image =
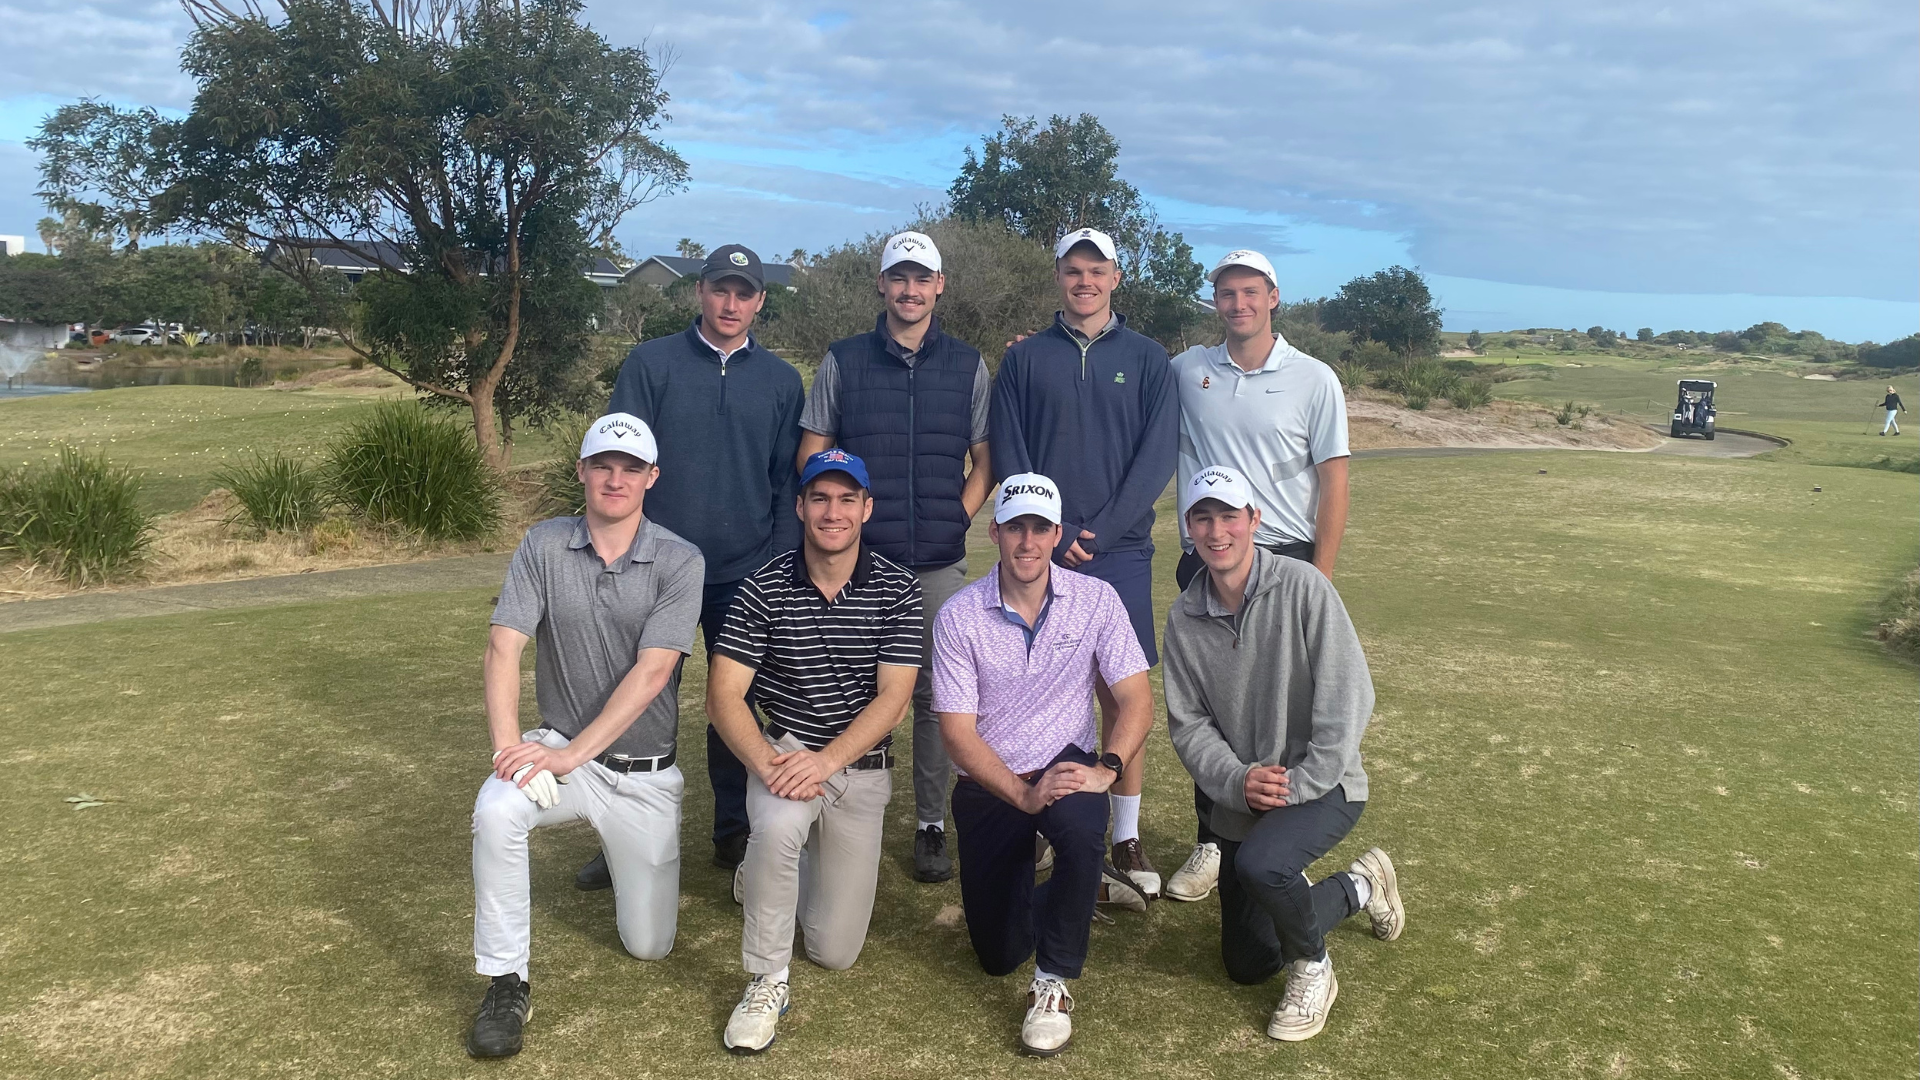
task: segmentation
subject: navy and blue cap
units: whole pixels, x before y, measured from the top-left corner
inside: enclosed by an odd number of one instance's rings
[[[710,283],[731,277],[746,281],[757,292],[765,292],[764,272],[760,257],[751,249],[739,244],[729,244],[718,248],[708,255],[702,267],[701,280]]]
[[[836,447],[816,453],[809,457],[801,474],[800,481],[802,488],[824,473],[836,471],[846,473],[863,489],[871,489],[867,468],[861,458]]]

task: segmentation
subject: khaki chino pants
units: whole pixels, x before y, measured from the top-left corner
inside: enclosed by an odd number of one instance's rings
[[[807,956],[822,967],[840,971],[853,966],[864,944],[875,898],[885,810],[892,794],[890,769],[844,769],[827,778],[820,796],[804,802],[776,797],[756,775],[748,774],[747,805],[751,831],[743,866],[743,967],[749,975],[772,974],[790,966],[796,920],[802,928]],[[772,744],[782,752],[803,748],[790,734]]]

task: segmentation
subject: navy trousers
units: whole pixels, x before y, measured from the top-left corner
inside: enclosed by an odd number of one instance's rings
[[[1324,935],[1359,909],[1356,887],[1350,875],[1341,871],[1309,886],[1304,872],[1348,835],[1364,808],[1365,802],[1348,802],[1343,787],[1338,786],[1317,800],[1264,812],[1243,842],[1220,840],[1222,863],[1219,885],[1221,908],[1221,952],[1228,974],[1237,983],[1250,984],[1264,982],[1293,960],[1319,958],[1325,951]]]
[[[961,777],[952,792],[952,810],[957,837],[963,907],[971,941],[982,968],[992,976],[1006,975],[1033,956],[1039,968],[1064,978],[1079,978],[1086,958],[1092,918],[1104,863],[1109,801],[1105,793],[1076,792],[1031,815],[1006,802],[969,778]],[[1049,881],[1035,886],[1035,833],[1047,838],[1056,853]],[[1054,760],[1093,764],[1098,757],[1069,744]]]
[[[717,845],[733,837],[746,835],[750,830],[746,807],[747,769],[732,752],[715,728],[710,723],[706,730],[707,770],[714,797],[713,841]],[[708,663],[711,668],[714,645],[720,635],[728,612],[742,582],[736,581],[708,584],[704,587],[702,609],[699,621],[704,639]],[[675,686],[679,682],[676,670]]]
[[[1197,843],[1220,842],[1210,828],[1209,822],[1214,802],[1196,784],[1193,789],[1194,803],[1197,821]],[[1183,592],[1193,578],[1205,569],[1204,561],[1195,553],[1185,552],[1176,565],[1176,586]],[[1308,562],[1312,561],[1315,549],[1313,542],[1293,542],[1264,548],[1267,552]]]

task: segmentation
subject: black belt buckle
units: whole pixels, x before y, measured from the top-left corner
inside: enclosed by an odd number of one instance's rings
[[[890,749],[883,748],[879,750],[869,752],[849,765],[848,769],[859,770],[867,770],[890,769],[894,763]]]
[[[658,757],[646,758],[621,758],[608,753],[600,755],[595,760],[611,771],[626,774],[637,772],[658,772],[674,765],[677,757],[677,750]]]

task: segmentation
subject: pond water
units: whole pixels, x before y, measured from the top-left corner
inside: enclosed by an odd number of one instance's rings
[[[52,393],[110,389],[133,386],[174,385],[223,386],[264,385],[276,379],[296,378],[314,370],[338,365],[338,359],[267,360],[250,384],[239,357],[229,361],[194,361],[186,363],[148,364],[112,357],[85,363],[64,358],[36,363],[17,374],[10,372],[0,398],[35,396]]]

